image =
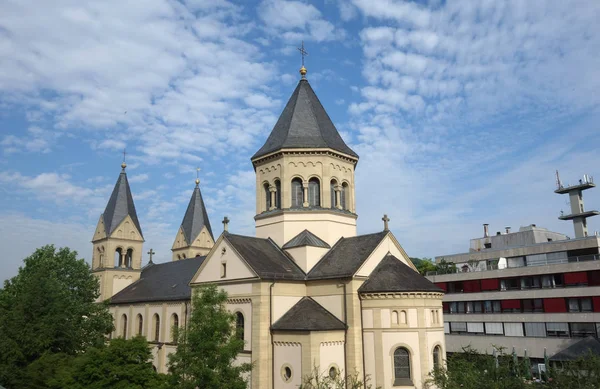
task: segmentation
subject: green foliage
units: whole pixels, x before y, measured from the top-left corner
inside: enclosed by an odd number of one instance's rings
[[[38,249],[26,259],[17,276],[5,282],[4,287],[0,291],[0,355],[0,383],[10,388],[23,386],[22,381],[31,382],[36,377],[25,377],[24,373],[35,371],[25,368],[43,356],[51,358],[50,354],[76,355],[91,347],[103,345],[106,335],[112,331],[112,318],[105,304],[94,303],[99,295],[99,282],[83,259],[77,259],[77,253],[66,248],[56,249],[52,244]],[[39,364],[39,369],[52,367]]]
[[[436,272],[439,274],[451,274],[456,273],[457,268],[455,263],[444,261],[446,260],[442,258],[436,265]]]
[[[302,383],[298,389],[372,389],[368,375],[363,383],[360,374],[356,371],[353,373],[346,376],[339,374],[333,376],[329,376],[329,372],[322,372],[321,374],[319,367],[315,366],[310,374],[302,378]]]
[[[591,353],[576,360],[559,364],[557,368],[552,368],[550,374],[549,387],[557,389],[600,389],[600,357]]]
[[[169,356],[169,368],[171,384],[179,389],[246,389],[246,383],[243,374],[251,371],[251,364],[234,364],[236,357],[244,349],[244,342],[235,331],[235,316],[226,309],[227,294],[213,285],[204,285],[194,292],[191,317],[187,328],[181,329],[178,334],[178,343],[176,352]]]
[[[449,263],[442,259],[439,264],[435,264],[431,258],[410,258],[412,262],[415,266],[421,275],[427,275],[428,272],[436,272],[439,274],[445,274],[452,273],[456,271],[456,265],[453,263]]]

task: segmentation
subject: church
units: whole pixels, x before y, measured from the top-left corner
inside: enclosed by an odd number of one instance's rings
[[[141,267],[144,239],[123,163],[121,173],[94,234],[92,268],[101,283],[101,300],[109,299],[115,327],[112,337],[145,336],[151,344],[156,370],[165,373],[169,355],[176,347],[171,328],[185,326],[190,314],[192,290],[199,285],[212,282],[228,292],[227,306],[236,316],[236,326],[242,330],[245,347],[238,360],[255,364],[247,382],[250,388],[295,389],[316,368],[330,376],[356,372],[377,388],[422,388],[429,372],[446,360],[442,311],[442,291],[419,274],[395,236],[388,229],[388,217],[384,216],[383,230],[357,236],[355,173],[359,157],[343,140],[309,83],[304,66],[300,69],[301,78],[265,143],[250,159],[256,174],[256,198],[255,237],[228,233],[228,218],[223,219],[223,232],[216,237],[211,227],[198,180],[172,247],[172,262],[154,264],[149,250],[150,262]]]

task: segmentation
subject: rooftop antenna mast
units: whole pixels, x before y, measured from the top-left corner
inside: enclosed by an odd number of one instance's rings
[[[559,189],[563,187],[562,182],[561,182],[558,170],[556,170],[556,181],[557,189]]]

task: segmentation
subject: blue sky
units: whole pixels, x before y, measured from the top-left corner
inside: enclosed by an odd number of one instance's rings
[[[410,256],[432,256],[467,251],[469,238],[481,235],[481,223],[490,223],[492,231],[535,223],[573,236],[571,224],[556,220],[567,199],[554,194],[554,170],[559,169],[564,181],[574,182],[583,174],[600,175],[598,146],[600,139],[600,1],[464,1],[324,0],[311,2],[275,0],[253,1],[150,0],[146,1],[52,1],[7,0],[0,3],[0,248],[0,280],[15,275],[22,259],[42,244],[68,245],[89,259],[93,231],[120,171],[122,148],[128,148],[127,169],[146,243],[145,252],[152,246],[159,262],[170,260],[170,249],[194,185],[196,166],[200,166],[201,186],[215,232],[223,230],[219,220],[228,214],[233,232],[253,235],[254,173],[249,158],[262,145],[299,78],[300,57],[296,48],[304,39],[307,50],[308,79],[346,141],[361,157],[356,172],[359,233],[382,229],[381,214],[388,213],[393,231]],[[587,208],[600,208],[600,189],[586,192]],[[590,231],[600,229],[600,220],[589,219]]]

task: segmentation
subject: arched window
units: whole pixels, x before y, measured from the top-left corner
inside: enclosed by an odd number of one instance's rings
[[[291,206],[294,207],[302,207],[303,205],[303,189],[302,180],[299,178],[294,178],[291,183]]]
[[[398,324],[399,322],[399,316],[398,311],[394,311],[396,310],[392,311],[391,320],[392,318],[392,324]]]
[[[125,340],[127,337],[127,315],[123,314],[122,317],[122,336]]]
[[[179,327],[179,319],[177,314],[173,313],[171,317],[171,341],[173,342],[177,342],[178,331]]]
[[[431,318],[432,324],[435,324],[436,322],[435,311],[433,310],[431,310]]]
[[[160,318],[158,314],[154,314],[153,318],[154,326],[154,341],[158,342],[159,341],[160,333]]]
[[[330,185],[330,200],[331,208],[335,208],[337,204],[336,203],[336,195],[335,188],[337,185],[337,181],[335,180],[331,180]]]
[[[435,346],[433,350],[433,361],[434,369],[438,369],[441,365],[441,350],[440,346]]]
[[[271,198],[270,194],[269,185],[268,183],[264,183],[263,185],[265,200],[265,211],[267,211],[270,209],[271,205]]]
[[[131,248],[129,248],[126,253],[126,259],[125,265],[127,268],[131,268],[132,267],[132,263],[133,249]]]
[[[122,254],[122,248],[117,248],[115,251],[115,259],[114,266],[116,267],[120,267],[123,265],[122,260],[123,259]]]
[[[412,385],[411,378],[410,355],[408,350],[404,347],[400,347],[395,350],[393,355],[394,363],[394,379],[395,377],[394,385]]]
[[[275,206],[277,209],[281,209],[281,182],[278,180],[276,180],[275,183],[275,187],[276,191],[275,196]]]
[[[313,207],[320,206],[320,183],[318,179],[314,177],[309,180],[308,187],[308,198],[309,206]]]
[[[141,314],[138,314],[137,317],[137,324],[138,330],[137,335],[141,336],[143,333],[143,318]]]
[[[347,210],[349,209],[349,187],[347,183],[343,183],[342,185],[342,189],[340,195],[340,200],[342,209]]]
[[[236,331],[239,338],[239,339],[244,340],[244,330],[245,332],[244,323],[244,317],[242,313],[237,311],[236,316]]]
[[[331,379],[334,380],[335,380],[338,375],[338,371],[335,366],[332,366],[329,370],[328,374]]]
[[[400,323],[403,324],[407,324],[407,316],[406,311],[402,310],[400,313]]]
[[[182,254],[182,259],[186,259],[186,255],[184,254]]]

